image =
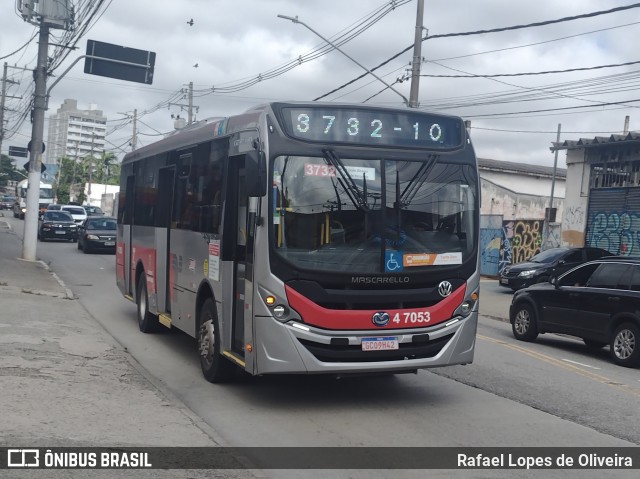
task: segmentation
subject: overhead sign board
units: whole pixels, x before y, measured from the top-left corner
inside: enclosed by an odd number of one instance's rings
[[[154,71],[155,59],[156,53],[92,40],[88,40],[85,61],[84,72],[89,74],[130,81],[148,84],[152,84]]]
[[[8,155],[14,157],[21,157],[25,158],[28,157],[28,149],[23,147],[9,146],[9,150]]]

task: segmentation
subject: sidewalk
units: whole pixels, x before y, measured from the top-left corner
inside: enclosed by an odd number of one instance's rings
[[[215,433],[179,401],[154,386],[145,375],[144,371],[87,312],[63,283],[43,262],[29,262],[18,259],[22,253],[21,241],[0,212],[0,446],[8,447],[175,446],[218,446]],[[250,477],[249,471],[139,470],[78,471],[58,470],[0,471],[0,477],[84,477],[95,474],[105,477]]]

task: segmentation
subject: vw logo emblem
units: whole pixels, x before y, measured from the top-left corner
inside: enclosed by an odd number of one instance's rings
[[[375,326],[382,327],[388,324],[388,323],[390,319],[389,314],[385,312],[377,312],[373,314],[372,318],[372,322]]]
[[[452,292],[452,286],[450,282],[448,281],[441,281],[438,286],[438,290],[439,294],[443,297],[445,297],[449,296]]]

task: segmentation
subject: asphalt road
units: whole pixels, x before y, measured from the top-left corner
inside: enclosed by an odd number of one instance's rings
[[[554,335],[544,335],[535,343],[520,343],[512,337],[506,317],[512,293],[499,287],[495,280],[484,280],[481,287],[480,312],[476,358],[473,364],[420,372],[416,375],[335,379],[321,376],[241,377],[230,385],[213,385],[203,380],[199,367],[194,340],[181,333],[141,334],[137,328],[134,304],[124,299],[115,286],[114,256],[98,254],[85,255],[69,243],[38,243],[38,253],[78,296],[85,308],[155,378],[158,385],[169,391],[217,431],[223,444],[238,446],[563,446],[640,446],[640,375],[637,369],[621,368],[610,363],[606,348],[593,354],[580,341]],[[529,477],[525,471],[492,470],[483,475],[430,471],[429,477]],[[602,471],[564,471],[545,471],[544,477],[600,477]],[[359,473],[351,471],[346,476],[336,471],[333,477],[385,477],[384,474]],[[628,471],[606,471],[607,477],[637,477]],[[402,477],[424,477],[424,473],[403,472]],[[21,220],[9,220],[21,232]],[[283,473],[276,477],[301,477],[297,474]]]

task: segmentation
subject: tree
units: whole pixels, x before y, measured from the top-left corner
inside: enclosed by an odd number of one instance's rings
[[[18,171],[12,161],[10,157],[6,155],[0,154],[0,186],[6,186],[9,181],[20,181],[26,177]]]
[[[59,203],[68,203],[70,199],[70,194],[71,188],[75,188],[76,192],[76,201],[82,203],[86,199],[84,193],[84,184],[88,182],[115,185],[119,185],[120,169],[120,165],[116,156],[112,153],[108,152],[104,152],[100,157],[93,157],[89,156],[76,160],[66,157],[60,158],[60,168],[59,173],[54,184],[54,190]]]

